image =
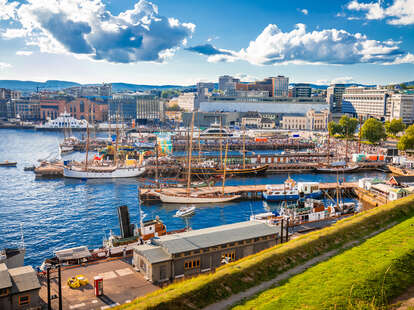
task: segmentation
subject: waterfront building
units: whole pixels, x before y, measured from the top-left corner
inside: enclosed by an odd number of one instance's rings
[[[172,282],[175,280],[207,272],[212,272],[220,266],[258,252],[273,246],[277,244],[280,234],[280,226],[267,224],[257,221],[249,221],[190,231],[181,233],[161,236],[152,240],[151,244],[147,245],[140,245],[135,247],[133,255],[133,266],[142,273],[145,278],[154,283]]]
[[[311,97],[312,91],[310,84],[300,83],[296,83],[298,84],[295,84],[291,91],[292,91],[292,97]]]
[[[191,112],[194,110],[195,106],[196,97],[196,93],[193,93],[190,92],[186,93],[182,93],[177,99],[176,97],[177,104],[180,108],[184,110],[184,111]]]
[[[386,106],[389,106],[389,114],[387,111],[387,119],[391,121],[391,120],[396,119],[402,119],[403,123],[410,124],[414,123],[414,94],[392,94],[389,98],[389,104]]]
[[[223,91],[224,92],[234,90],[236,89],[236,84],[240,83],[240,80],[231,76],[225,75],[219,77],[219,90]]]
[[[211,112],[205,112],[195,111],[194,114],[194,125],[197,127],[209,127],[213,124],[218,124],[222,123],[222,125],[226,127],[230,126],[234,126],[238,124],[240,117],[240,113],[236,112],[221,112],[217,111]],[[185,126],[191,126],[192,112],[182,112],[182,121]]]
[[[14,100],[14,106],[16,118],[18,115],[22,121],[36,121],[40,119],[40,106],[38,102],[31,101],[28,97],[27,99],[22,99]]]
[[[65,100],[42,99],[40,99],[40,100],[39,102],[40,106],[40,118],[43,122],[44,121],[52,119],[56,119],[60,114],[65,112],[66,108],[66,105],[67,101]]]
[[[289,78],[287,77],[282,76],[278,76],[276,77],[272,77],[273,88],[273,92],[272,93],[273,97],[286,97],[288,96]]]
[[[235,90],[242,91],[263,91],[268,92],[270,97],[288,97],[289,78],[282,76],[278,76],[276,77],[271,77],[267,78],[262,81],[257,81],[250,83],[237,83]]]
[[[117,117],[120,120],[129,121],[136,120],[140,123],[145,123],[148,121],[164,121],[164,104],[159,97],[155,96],[147,95],[126,95],[115,99],[110,100],[109,105],[109,116],[112,121],[116,121]]]
[[[327,88],[326,99],[327,104],[329,104],[330,110],[333,113],[342,113],[342,96],[345,91],[345,87],[346,88],[344,84],[332,84]]]
[[[261,98],[262,97],[268,97],[270,96],[270,92],[269,91],[259,90],[234,90],[226,92],[226,96],[229,97],[236,97],[240,98],[257,97]]]
[[[244,113],[241,118],[241,126],[244,128],[260,128],[261,126],[261,119],[262,119],[259,113],[257,112],[246,112],[248,113]]]
[[[16,99],[20,99],[21,95],[21,93],[22,92],[18,91],[4,88],[0,88],[0,100],[7,100]]]
[[[12,268],[8,269],[5,263],[0,264],[0,309],[4,310],[25,309],[41,309],[41,302],[39,294],[40,288],[40,283],[38,279],[37,274],[32,266],[27,266]]]
[[[301,114],[283,116],[282,121],[282,128],[285,129],[290,130],[294,129],[303,130],[317,131],[322,130],[327,130],[330,119],[330,113],[328,109],[317,112],[318,111],[312,110],[307,111],[305,115]]]

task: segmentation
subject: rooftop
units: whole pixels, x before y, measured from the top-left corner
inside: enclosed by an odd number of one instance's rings
[[[32,266],[25,266],[9,269],[9,273],[12,280],[12,293],[16,293],[28,291],[36,289],[40,289],[40,284],[36,273]]]
[[[253,221],[247,221],[243,222],[196,230],[175,234],[162,236],[157,239],[154,239],[153,243],[161,247],[171,254],[179,253],[211,247],[223,244],[235,242],[278,233],[276,227],[262,223]]]
[[[2,263],[1,265],[0,263],[0,289],[11,287],[12,287],[12,284],[6,264]]]

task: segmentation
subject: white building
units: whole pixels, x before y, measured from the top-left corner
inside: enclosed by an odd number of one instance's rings
[[[289,92],[289,78],[284,76],[278,76],[276,77],[272,77],[273,87],[273,96],[276,97],[287,97]]]
[[[241,82],[240,81],[240,80],[231,76],[225,75],[219,77],[219,90],[226,92],[227,91],[235,90],[236,88],[236,84]]]
[[[404,94],[392,94],[389,99],[389,103],[388,105],[389,109],[389,113],[387,113],[388,118],[386,119],[390,120],[397,119],[402,119],[404,123],[408,124],[412,124],[414,121],[414,95]]]
[[[307,111],[305,115],[289,115],[283,116],[282,121],[282,128],[289,130],[293,129],[304,130],[318,131],[323,130],[327,130],[330,119],[330,113],[328,109],[318,112],[312,109]]]
[[[192,112],[194,109],[195,102],[196,98],[196,93],[183,93],[177,98],[177,102],[178,106],[188,112]]]

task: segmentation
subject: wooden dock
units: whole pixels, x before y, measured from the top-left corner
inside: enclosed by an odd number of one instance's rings
[[[224,186],[224,194],[235,194],[240,195],[242,200],[261,200],[263,196],[263,193],[266,189],[266,185],[241,185],[237,186]],[[191,193],[207,194],[212,193],[219,192],[223,192],[223,186],[213,186],[215,187],[193,188],[191,189]],[[157,195],[153,193],[153,189],[140,189],[140,198],[144,201],[158,201],[159,199]],[[181,188],[175,187],[173,188],[163,189],[163,192],[174,195],[181,195],[186,193],[186,188],[180,187]],[[320,183],[319,188],[323,191],[327,191],[336,190],[338,187],[337,183]],[[357,182],[345,182],[340,185],[339,188],[341,191],[352,190],[358,186]],[[281,186],[281,184],[272,184],[272,186]]]

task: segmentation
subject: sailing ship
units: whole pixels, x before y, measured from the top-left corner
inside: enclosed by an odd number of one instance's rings
[[[387,165],[388,169],[394,174],[401,176],[414,176],[414,169],[408,168],[406,168],[402,166],[391,165]]]
[[[240,195],[231,194],[225,193],[224,188],[226,176],[226,164],[227,160],[228,142],[226,145],[226,149],[223,172],[222,191],[212,190],[205,190],[195,189],[191,187],[192,165],[192,149],[194,125],[194,114],[193,112],[191,126],[191,134],[189,137],[189,143],[187,167],[187,186],[186,190],[176,189],[174,191],[166,189],[153,190],[153,194],[159,197],[162,203],[185,204],[194,204],[217,203],[228,202],[240,198]]]
[[[347,163],[344,161],[340,161],[329,164],[321,164],[315,168],[316,171],[322,173],[328,173],[347,172],[351,172],[355,171],[360,167],[356,164],[351,164]]]
[[[103,163],[101,158],[97,158],[100,164],[96,164],[88,166],[89,138],[89,127],[87,127],[86,156],[84,165],[74,165],[76,164],[65,165],[63,172],[64,177],[70,178],[85,179],[99,179],[122,178],[126,178],[137,177],[141,175],[145,172],[145,167],[141,166],[138,166],[136,161],[127,161],[122,165],[118,163],[118,153],[117,155],[118,147],[118,137],[119,135],[117,130],[116,141],[114,159],[113,163]]]

